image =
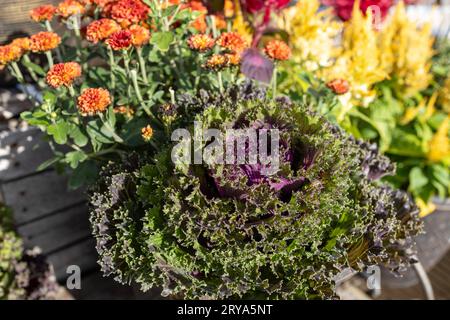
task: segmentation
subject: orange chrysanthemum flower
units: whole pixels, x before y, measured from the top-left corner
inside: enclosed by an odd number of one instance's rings
[[[335,93],[339,95],[341,95],[347,93],[349,90],[350,86],[348,81],[344,79],[335,79],[329,82],[325,85],[329,88]]]
[[[121,30],[121,28],[118,23],[111,19],[104,18],[94,21],[87,26],[86,31],[86,39],[91,42],[96,43],[109,37],[113,34]]]
[[[284,41],[280,40],[270,40],[266,45],[264,49],[266,55],[275,60],[286,60],[290,58],[291,54],[291,50],[287,44]]]
[[[149,12],[149,7],[139,0],[119,0],[112,5],[110,9],[110,14],[113,19],[120,23],[123,28],[127,27],[132,24],[137,24],[142,21],[146,20],[147,16]]]
[[[150,31],[147,29],[139,25],[132,25],[128,30],[131,32],[132,36],[132,44],[137,47],[143,46],[144,45],[148,43],[150,38]]]
[[[97,6],[101,8],[103,8],[109,4],[112,4],[110,3],[117,1],[115,0],[92,0],[93,3]]]
[[[22,38],[17,38],[12,41],[11,44],[11,45],[19,47],[22,51],[22,53],[25,53],[29,51],[31,47],[31,42],[30,38],[26,37],[20,37]]]
[[[210,35],[204,34],[195,34],[197,35],[192,35],[187,41],[188,46],[193,50],[200,51],[198,52],[203,52],[209,50],[215,45],[215,41],[214,40]]]
[[[61,43],[61,39],[60,36],[53,32],[40,32],[36,34],[31,36],[30,41],[31,39],[31,45],[30,47],[32,52],[45,52],[56,48]]]
[[[58,15],[59,15],[64,18],[67,18],[74,15],[82,15],[85,11],[85,7],[79,2],[75,0],[65,0],[58,5],[57,11]]]
[[[223,30],[227,28],[227,22],[225,20],[223,15],[215,14],[214,17],[215,25],[217,30]]]
[[[11,62],[16,61],[20,59],[22,55],[22,49],[19,47],[11,44],[3,46],[0,46],[0,65],[5,65]]]
[[[146,125],[148,126],[142,128],[141,131],[141,135],[145,142],[146,141],[150,141],[153,135],[153,130],[151,126],[150,125]]]
[[[57,8],[52,5],[42,5],[30,11],[30,18],[36,22],[51,21],[57,10]]]
[[[48,72],[46,78],[47,83],[53,88],[57,88],[61,86],[65,86],[67,87],[71,85],[75,79],[81,76],[81,67],[78,63],[74,62],[69,62],[67,63],[60,63],[53,66]]]
[[[226,53],[225,55],[228,60],[228,64],[232,66],[238,66],[241,62],[241,53]]]
[[[220,70],[228,66],[229,61],[227,56],[219,54],[214,54],[207,60],[204,66],[205,67],[209,69],[218,70]]]
[[[106,41],[107,44],[114,50],[125,50],[130,48],[132,44],[132,33],[128,30],[121,30],[111,35]]]
[[[77,104],[78,109],[81,114],[86,115],[93,115],[105,111],[111,102],[111,98],[108,90],[101,88],[88,88],[83,90],[82,94],[78,97]]]
[[[182,6],[182,8],[188,8],[193,11],[198,12],[202,13],[201,14],[196,20],[191,23],[191,26],[198,31],[202,33],[206,32],[207,27],[206,20],[206,16],[208,12],[207,8],[205,7],[201,1],[193,0],[194,1],[190,1]]]
[[[240,53],[244,51],[248,46],[248,45],[244,38],[239,34],[235,32],[225,32],[227,33],[222,33],[216,42],[220,47],[230,50],[231,52]]]

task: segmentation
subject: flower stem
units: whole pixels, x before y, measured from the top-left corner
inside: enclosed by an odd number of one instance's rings
[[[148,84],[148,80],[147,73],[146,69],[145,62],[142,55],[142,48],[138,47],[136,50],[137,52],[140,68],[142,75],[142,77],[145,83]]]
[[[33,70],[33,69],[27,66],[26,67],[33,80],[34,81],[38,84],[39,84],[39,80],[36,74]],[[31,63],[31,61],[28,55],[29,54],[24,54],[23,57],[24,60],[27,65]]]
[[[53,29],[51,25],[50,21],[46,20],[45,23],[45,27],[48,32],[53,32]]]
[[[122,138],[115,133],[115,131],[105,119],[103,114],[101,113],[99,113],[99,116],[106,129],[110,132],[115,141],[119,143],[123,143],[124,142]]]
[[[217,74],[218,79],[219,89],[220,93],[223,93],[223,86],[222,73],[220,70]]]
[[[71,97],[75,97],[76,93],[75,95],[75,91],[72,85],[69,85],[68,88],[69,93]]]
[[[139,103],[143,104],[143,100],[138,83],[137,78],[137,71],[133,69],[133,70],[130,71],[130,73],[134,89],[135,92],[137,96]]]
[[[110,68],[110,86],[114,97],[114,95],[116,84],[116,80],[114,71],[115,67],[115,63],[114,54],[112,49],[109,45],[108,48],[108,52]]]
[[[277,95],[277,69],[275,64],[273,71],[272,82],[272,99],[275,100]]]
[[[54,63],[51,51],[46,51],[45,54],[46,54],[50,69],[52,66],[53,68]]]

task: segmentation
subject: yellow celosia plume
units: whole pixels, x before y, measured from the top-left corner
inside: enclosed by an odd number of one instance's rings
[[[373,85],[387,78],[387,74],[381,66],[380,53],[377,41],[377,32],[374,28],[372,22],[372,15],[369,10],[365,16],[359,8],[359,1],[355,1],[352,17],[345,25],[344,34],[342,44],[343,49],[342,53],[337,59],[335,65],[323,74],[326,80],[331,80],[337,78],[342,78],[348,80],[351,86],[350,90],[352,97],[349,103],[353,105],[366,105],[372,101],[375,96]],[[344,109],[351,109],[348,106]]]
[[[429,144],[429,148],[427,156],[428,160],[435,162],[440,162],[450,157],[450,153],[449,130],[449,126],[450,116],[447,116],[445,120],[441,124],[437,131],[431,139]]]
[[[443,110],[448,113],[450,112],[450,76],[445,82],[443,87],[440,91],[439,100],[440,105]]]
[[[406,97],[411,96],[427,87],[432,79],[432,75],[430,71],[431,65],[431,59],[434,53],[432,47],[434,39],[431,33],[431,27],[428,23],[419,29],[415,22],[408,19],[403,1],[400,1],[397,5],[393,15],[384,29],[380,32],[379,43],[382,66],[385,72],[396,79],[402,92]]]
[[[331,8],[327,10],[319,11],[320,5],[320,0],[299,0],[295,5],[283,10],[276,20],[278,27],[288,32],[290,37],[290,45],[293,53],[292,59],[303,66],[309,71],[314,71],[322,68],[331,66],[333,59],[337,56],[338,50],[336,43],[336,39],[340,32],[342,24],[333,19],[334,15]]]

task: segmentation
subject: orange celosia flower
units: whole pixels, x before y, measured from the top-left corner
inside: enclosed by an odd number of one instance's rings
[[[147,29],[139,25],[132,25],[128,30],[131,32],[132,36],[132,44],[137,47],[143,46],[144,45],[148,43],[150,38],[150,31]]]
[[[118,23],[111,19],[104,18],[94,21],[87,26],[86,31],[86,39],[91,42],[96,43],[109,37],[113,34],[121,30],[121,29]]]
[[[93,115],[105,111],[110,104],[111,100],[108,90],[101,88],[88,88],[83,90],[82,94],[78,97],[77,104],[78,109],[81,114],[86,115]]]
[[[266,55],[275,60],[286,60],[290,58],[291,54],[291,50],[287,44],[284,41],[280,40],[270,40],[266,45],[264,49]]]
[[[146,125],[148,126],[142,128],[141,130],[141,134],[142,138],[146,141],[148,141],[152,138],[153,134],[153,130],[151,126],[150,125]]]
[[[3,46],[0,46],[0,65],[5,65],[11,62],[16,61],[20,59],[22,55],[22,49],[19,47],[11,44]]]
[[[240,53],[244,51],[248,46],[248,45],[244,38],[239,34],[235,32],[225,32],[227,33],[222,33],[218,39],[217,39],[216,43],[223,48],[227,49],[233,52]]]
[[[325,85],[329,88],[335,93],[339,95],[347,93],[349,90],[350,86],[347,80],[343,79],[335,79],[329,82]]]
[[[20,37],[22,38],[17,38],[12,41],[11,44],[12,45],[19,47],[22,51],[22,53],[25,53],[29,51],[31,47],[31,42],[30,38],[26,37]]]
[[[120,23],[123,28],[127,27],[132,24],[137,24],[142,21],[145,21],[148,15],[149,11],[149,7],[139,0],[119,0],[112,5],[110,9],[110,14],[113,19]]]
[[[195,34],[197,35],[192,35],[187,41],[189,47],[193,50],[199,51],[202,52],[209,50],[214,46],[215,42],[213,38],[209,35],[205,34]]]
[[[81,76],[81,67],[78,63],[74,62],[69,62],[67,63],[60,63],[53,66],[48,72],[46,78],[47,83],[53,88],[57,88],[61,86],[65,86],[67,87],[71,85],[75,79]]]
[[[227,56],[219,54],[214,54],[207,60],[204,66],[205,67],[209,69],[218,70],[222,69],[228,66],[229,61]]]
[[[65,0],[58,5],[57,11],[58,15],[59,15],[64,18],[67,18],[73,15],[80,15],[84,13],[85,11],[85,7],[79,2],[75,0]]]
[[[106,41],[107,44],[114,50],[125,50],[131,47],[132,43],[132,33],[128,30],[122,30],[117,32],[116,32],[109,37]]]
[[[31,51],[36,52],[45,52],[56,48],[61,42],[61,38],[56,33],[52,32],[40,32],[36,34],[31,36]]]
[[[51,21],[56,12],[57,8],[52,5],[43,5],[38,7],[37,7],[30,11],[30,18],[36,22]]]

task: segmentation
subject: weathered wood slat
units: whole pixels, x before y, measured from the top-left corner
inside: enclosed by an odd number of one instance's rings
[[[63,212],[59,212],[55,214],[22,226],[18,228],[18,232],[22,236],[24,243],[27,247],[39,246],[42,250],[44,254],[51,252],[85,238],[90,235],[90,227],[88,217],[88,213],[86,205],[84,203]]]
[[[94,272],[82,277],[81,284],[81,290],[71,290],[70,293],[78,300],[114,300],[121,299],[126,300],[131,299],[135,299],[135,294],[132,287],[127,285],[122,285],[116,282],[110,277],[104,277],[101,272]]]
[[[30,10],[40,5],[51,3],[55,4],[59,2],[58,0],[2,0],[2,9],[0,12],[0,42],[4,41],[14,33],[20,31],[20,32],[33,33],[42,29],[38,24],[33,22],[29,17]]]
[[[76,265],[80,267],[82,274],[90,272],[98,268],[97,262],[97,253],[95,249],[95,241],[91,236],[75,245],[68,247],[48,255],[48,261],[53,264],[56,276],[58,280],[63,283],[68,275],[66,272],[68,266],[72,265]]]
[[[37,167],[45,161],[51,158],[53,154],[50,148],[46,142],[42,140],[42,133],[37,129],[29,129],[24,131],[6,132],[0,133],[0,181],[7,181],[13,179],[17,179],[36,172]]]
[[[26,178],[5,183],[2,186],[5,202],[13,209],[16,223],[21,225],[49,214],[72,206],[85,200],[85,196],[83,190],[72,191],[68,191],[67,178],[59,175],[53,171],[47,171],[39,174],[26,177]]]

